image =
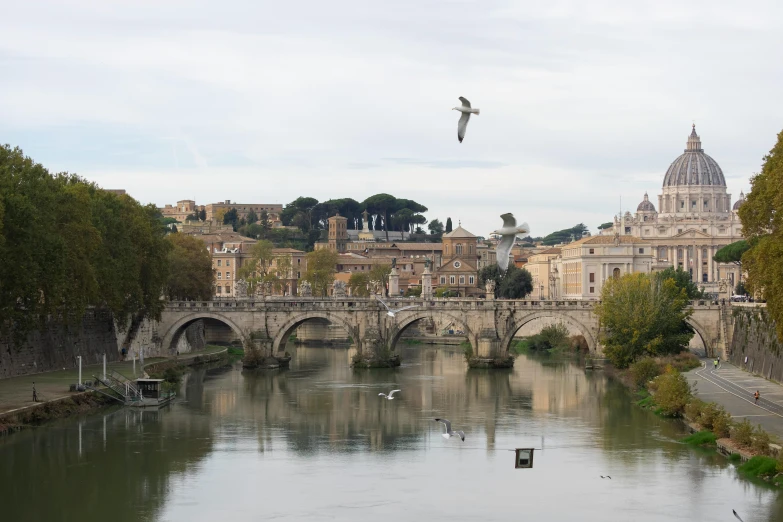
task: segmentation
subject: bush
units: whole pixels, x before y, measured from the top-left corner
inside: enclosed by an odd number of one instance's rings
[[[725,411],[723,408],[715,403],[706,403],[702,408],[701,413],[697,421],[703,428],[711,430],[713,429],[713,423],[715,418]]]
[[[695,368],[698,368],[701,364],[698,357],[689,351],[684,351],[669,358],[669,363],[676,369],[681,372],[686,372]]]
[[[724,438],[729,437],[730,433],[731,421],[731,415],[724,411],[722,411],[720,415],[716,416],[713,420],[713,427],[712,429],[718,438]]]
[[[685,412],[685,417],[694,422],[699,422],[699,418],[701,414],[702,410],[707,404],[699,399],[693,399],[686,405]]]
[[[573,335],[569,339],[570,346],[573,351],[582,352],[589,352],[589,347],[585,338],[581,335]]]
[[[645,357],[634,363],[630,367],[630,373],[634,383],[637,388],[645,387],[650,382],[661,374],[661,369],[658,363],[651,357]]]
[[[746,418],[742,422],[735,425],[731,433],[731,440],[742,446],[750,447],[753,439],[753,427]]]
[[[777,472],[777,460],[773,458],[764,456],[754,456],[745,463],[739,466],[738,470],[745,475],[762,478],[774,476]]]
[[[691,392],[689,384],[683,375],[670,366],[667,366],[665,373],[655,378],[650,384],[651,391],[653,392],[654,401],[659,407],[661,413],[668,416],[681,416],[684,411],[686,406],[691,399]]]
[[[539,335],[554,349],[563,348],[569,346],[569,333],[567,327],[562,323],[558,323],[547,326],[542,329]]]
[[[710,431],[704,431],[696,432],[687,437],[682,440],[682,442],[693,445],[714,445],[717,439],[716,434]]]
[[[769,455],[770,451],[769,445],[771,441],[769,434],[759,425],[754,432],[752,445],[752,449],[759,455]]]

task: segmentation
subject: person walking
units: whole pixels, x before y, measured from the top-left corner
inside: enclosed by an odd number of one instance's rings
[[[754,393],[755,404],[757,404],[760,397],[760,394],[758,390]]]
[[[34,381],[32,384],[33,388],[32,392],[33,394],[33,402],[38,402],[38,398],[37,393],[35,386],[35,385]]]
[[[717,358],[714,361],[714,369],[717,370],[718,368],[718,366],[719,362]]]

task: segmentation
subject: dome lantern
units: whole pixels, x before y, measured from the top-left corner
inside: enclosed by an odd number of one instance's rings
[[[722,170],[715,160],[703,151],[699,135],[695,132],[695,123],[688,138],[684,153],[674,160],[667,171],[663,183],[663,188],[678,186],[708,186],[727,187]]]

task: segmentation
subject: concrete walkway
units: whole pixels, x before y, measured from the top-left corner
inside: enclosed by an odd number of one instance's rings
[[[69,384],[76,384],[78,379],[78,369],[67,369],[58,371],[45,372],[0,380],[0,416],[18,409],[35,405],[32,399],[32,390],[34,382],[38,396],[39,403],[64,398],[78,392],[69,392]],[[133,378],[133,361],[107,362],[107,372],[114,370],[130,378]],[[102,364],[82,366],[82,381],[93,381],[93,375],[102,375]],[[209,346],[206,350],[179,355],[178,360],[186,360],[197,356],[223,351],[226,347],[216,346]],[[167,359],[162,357],[144,359],[145,366]],[[141,365],[137,359],[136,364],[136,374],[141,375]]]
[[[714,369],[712,360],[702,359],[703,366],[685,374],[686,378],[695,386],[697,397],[706,402],[714,402],[721,405],[737,420],[748,419],[754,426],[760,424],[771,436],[783,441],[783,386],[746,372],[727,362],[721,362],[718,370]],[[758,390],[761,397],[757,405],[754,401],[753,394]]]

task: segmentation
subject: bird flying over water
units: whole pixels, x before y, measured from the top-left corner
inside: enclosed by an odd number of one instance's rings
[[[393,395],[395,392],[399,392],[402,390],[398,389],[394,389],[396,390],[393,390],[387,395],[383,393],[379,393],[378,395],[383,397],[389,400],[393,400],[394,399]]]
[[[611,479],[611,476],[607,476],[609,475],[605,476],[601,476],[599,477],[603,479],[606,478]]]
[[[460,430],[458,431],[453,431],[451,427],[451,423],[449,420],[445,419],[436,418],[435,421],[442,423],[445,425],[446,432],[441,435],[445,438],[448,439],[454,436],[459,436],[463,442],[465,440],[465,436],[464,432]]]
[[[500,216],[503,220],[503,227],[493,232],[493,234],[499,234],[501,238],[496,248],[497,263],[504,275],[508,269],[509,259],[509,255],[514,244],[517,234],[528,234],[530,230],[526,222],[518,226],[512,213],[506,213]]]
[[[740,522],[744,522],[737,513],[734,509],[732,511],[734,515]]]
[[[451,110],[456,110],[462,113],[458,123],[458,139],[460,143],[463,141],[465,135],[467,124],[471,114],[480,115],[480,109],[472,109],[469,101],[463,97],[458,98],[462,102],[462,106],[455,107]]]
[[[388,306],[384,301],[376,296],[376,298],[387,310],[387,315],[391,317],[395,317],[396,313],[409,309],[415,308],[419,305],[413,305],[404,307],[397,309],[393,309]]]

